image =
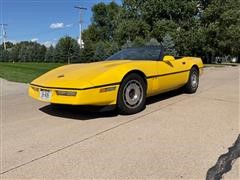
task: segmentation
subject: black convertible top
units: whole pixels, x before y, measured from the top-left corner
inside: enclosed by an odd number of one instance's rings
[[[162,60],[164,55],[164,51],[162,46],[144,46],[146,47],[128,48],[124,49],[106,59],[109,60],[153,60],[157,61]]]

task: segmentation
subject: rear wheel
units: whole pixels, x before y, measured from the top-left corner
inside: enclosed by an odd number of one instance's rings
[[[193,67],[190,71],[189,78],[187,84],[185,86],[185,92],[189,93],[192,94],[190,93],[195,93],[197,91],[199,84],[199,72],[197,68],[195,67]]]
[[[117,105],[118,109],[121,114],[133,114],[139,112],[145,108],[146,98],[146,88],[147,90],[146,84],[143,78],[137,74],[133,74],[130,74],[125,78],[121,84],[118,94]]]

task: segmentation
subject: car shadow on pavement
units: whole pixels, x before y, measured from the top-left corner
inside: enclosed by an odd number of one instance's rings
[[[161,94],[154,96],[148,98],[146,103],[148,104],[146,105],[150,105],[164,100],[172,98],[176,96],[178,96],[185,93],[184,92],[182,89],[178,89],[176,90],[175,90]]]
[[[116,107],[106,107],[86,106],[80,106],[60,105],[55,105],[51,104],[40,108],[39,110],[49,115],[58,117],[71,119],[76,120],[83,120],[81,121],[88,120],[92,120],[102,118],[119,116],[119,114],[115,108]],[[182,90],[176,90],[174,91],[168,92],[166,93],[151,97],[148,98],[146,103],[147,105],[148,106],[155,103],[183,94]]]
[[[82,121],[86,120],[90,120],[108,117],[115,117],[119,115],[116,110],[112,109],[108,110],[109,109],[104,109],[93,106],[79,106],[61,105],[55,105],[51,104],[38,109],[41,111],[47,114],[58,117],[71,119],[76,120],[82,120]]]

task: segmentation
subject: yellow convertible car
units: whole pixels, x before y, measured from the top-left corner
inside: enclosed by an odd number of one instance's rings
[[[31,82],[29,89],[29,95],[38,100],[48,102],[54,104],[81,105],[87,105],[102,106],[115,105],[121,114],[131,114],[139,112],[145,108],[146,97],[152,96],[169,91],[183,87],[187,93],[195,93],[199,84],[199,76],[203,71],[203,64],[201,58],[191,57],[181,57],[177,58],[168,55],[164,56],[163,48],[159,47],[143,47],[139,48],[131,48],[125,49],[109,57],[106,61],[90,63],[66,65],[50,71]]]

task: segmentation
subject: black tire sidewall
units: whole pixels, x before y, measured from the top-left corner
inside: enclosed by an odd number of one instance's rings
[[[199,84],[199,73],[198,68],[197,70],[194,66],[190,71],[189,78],[187,83],[185,87],[185,91],[188,93],[195,93],[197,91]],[[192,86],[192,79],[191,77],[195,74],[197,78],[197,86],[195,87]]]
[[[133,114],[137,113],[141,111],[145,108],[146,104],[146,94],[147,86],[144,80],[140,75],[133,73],[128,75],[123,79],[123,80],[120,86],[117,99],[117,107],[120,114],[129,115],[129,114]],[[139,82],[141,85],[143,90],[143,94],[142,101],[136,108],[128,108],[124,102],[123,98],[124,88],[127,82],[132,81],[130,80],[135,80]]]

